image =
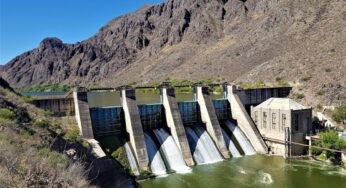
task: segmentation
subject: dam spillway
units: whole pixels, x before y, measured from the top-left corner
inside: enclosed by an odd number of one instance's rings
[[[167,161],[168,169],[173,170],[178,173],[186,173],[191,171],[191,169],[185,164],[181,151],[180,151],[172,137],[165,130],[161,128],[162,129],[154,129],[153,131],[156,137],[161,145],[160,147],[164,157]]]
[[[82,129],[82,134],[91,128],[93,134],[91,136],[96,138],[111,135],[115,135],[128,144],[127,151],[132,151],[133,158],[129,158],[132,164],[137,164],[139,169],[149,170],[155,175],[162,175],[173,172],[184,173],[192,170],[188,167],[195,164],[206,164],[218,162],[230,157],[241,157],[242,154],[251,155],[259,151],[258,146],[254,147],[252,139],[259,139],[258,137],[254,138],[249,132],[247,125],[240,121],[234,119],[233,112],[238,107],[232,107],[230,99],[228,89],[224,89],[224,95],[216,99],[212,99],[206,91],[208,88],[198,85],[195,86],[195,93],[192,101],[177,101],[175,95],[174,88],[166,85],[160,87],[160,95],[161,101],[157,103],[141,104],[137,104],[134,90],[129,87],[124,87],[120,88],[121,96],[119,106],[114,106],[96,107],[88,108],[90,115],[90,124],[83,124],[85,115],[76,114],[77,121]],[[84,99],[83,106],[79,106],[82,111],[87,106]],[[235,122],[231,126],[229,122]],[[80,99],[75,98],[76,102]],[[80,104],[75,102],[76,106]],[[135,157],[135,163],[132,161]]]
[[[144,133],[147,149],[148,151],[150,168],[153,174],[158,175],[163,175],[167,173],[166,167],[162,158],[160,152],[155,143],[150,136],[146,133]]]
[[[231,122],[229,121],[225,121],[225,124],[228,128],[233,134],[237,140],[241,147],[245,155],[252,155],[256,154],[256,152],[251,144],[239,127],[238,127]]]
[[[195,160],[197,164],[208,164],[218,162],[223,160],[217,149],[215,145],[208,134],[203,127],[195,127],[194,129],[190,127],[187,127],[186,130],[191,150],[192,153]]]
[[[135,158],[131,148],[130,147],[128,143],[125,143],[124,146],[125,151],[129,162],[129,164],[133,173],[134,173],[134,175],[138,176],[140,175],[138,166]]]
[[[223,134],[226,144],[228,148],[231,153],[232,157],[237,158],[237,157],[241,157],[241,155],[234,143],[231,139],[229,135],[226,133],[224,129],[222,129]]]

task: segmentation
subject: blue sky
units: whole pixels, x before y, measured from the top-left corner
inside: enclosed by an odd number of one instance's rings
[[[117,16],[132,12],[146,4],[158,4],[166,0],[0,0],[0,64],[4,64],[8,62],[16,56],[24,52],[32,49],[38,47],[40,41],[47,37],[58,37],[66,43],[74,43],[86,39],[94,34],[109,21]]]

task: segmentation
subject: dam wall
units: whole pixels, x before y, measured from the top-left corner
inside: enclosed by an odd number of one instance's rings
[[[75,111],[74,103],[74,99],[71,97],[66,98],[63,96],[59,97],[38,97],[31,101],[31,103],[37,107],[46,111],[52,112],[54,116],[59,116],[74,115]]]
[[[136,101],[135,91],[132,87],[125,86],[112,90],[112,92],[120,91],[121,106],[96,107],[90,108],[88,104],[88,100],[87,96],[88,90],[84,88],[77,88],[73,94],[76,120],[84,138],[91,139],[111,135],[119,136],[122,140],[126,140],[132,149],[136,161],[140,169],[147,170],[152,167],[149,159],[148,146],[144,135],[151,137],[156,145],[157,149],[161,148],[160,143],[163,144],[166,140],[176,144],[177,149],[176,153],[181,153],[182,159],[189,167],[196,163],[194,156],[195,149],[192,149],[191,140],[192,129],[195,133],[203,129],[210,137],[212,143],[224,158],[230,158],[229,142],[235,138],[232,134],[233,129],[227,128],[225,122],[233,122],[235,127],[239,128],[252,146],[257,153],[268,153],[268,148],[261,135],[247,111],[247,106],[255,105],[271,97],[284,97],[289,95],[290,88],[266,88],[245,90],[235,86],[224,85],[224,96],[219,99],[212,99],[209,92],[209,86],[194,84],[194,100],[190,101],[177,101],[175,93],[175,88],[167,84],[160,85],[160,93],[161,101],[157,103],[142,104],[138,105]],[[167,134],[167,138],[160,140],[156,138],[160,130],[160,137],[165,131]],[[240,147],[238,142],[233,140],[236,147]],[[189,135],[187,135],[186,129],[189,129]],[[198,142],[198,136],[193,142]],[[225,133],[227,138],[227,145],[225,139]]]

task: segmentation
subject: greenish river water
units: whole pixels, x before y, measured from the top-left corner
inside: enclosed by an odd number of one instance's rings
[[[239,158],[229,159],[219,163],[206,165],[202,165],[193,167],[192,173],[186,174],[172,174],[166,177],[160,177],[153,179],[140,182],[141,187],[146,188],[163,188],[167,187],[178,188],[206,188],[259,187],[288,188],[323,188],[327,187],[332,188],[342,188],[346,187],[346,170],[343,168],[320,163],[321,162],[302,160],[286,160],[281,157],[277,157],[261,155],[256,155],[254,156],[247,156]]]

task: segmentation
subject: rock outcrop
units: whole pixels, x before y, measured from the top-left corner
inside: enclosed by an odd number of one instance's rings
[[[104,86],[114,86],[132,82],[143,83],[148,83],[152,81],[163,81],[168,78],[172,78],[196,80],[210,78],[222,81],[256,81],[260,80],[275,82],[276,77],[282,77],[294,85],[301,86],[304,91],[311,93],[311,99],[315,98],[315,93],[325,84],[333,83],[345,86],[346,60],[346,2],[342,0],[323,0],[319,1],[309,0],[304,1],[296,0],[168,0],[167,2],[155,5],[148,5],[133,13],[118,17],[111,21],[92,37],[76,44],[65,44],[57,38],[48,38],[43,40],[37,48],[16,57],[1,69],[1,75],[12,85],[18,87],[27,87],[35,85],[57,83],[86,85],[93,83]],[[301,78],[312,77],[308,82],[302,82]]]

